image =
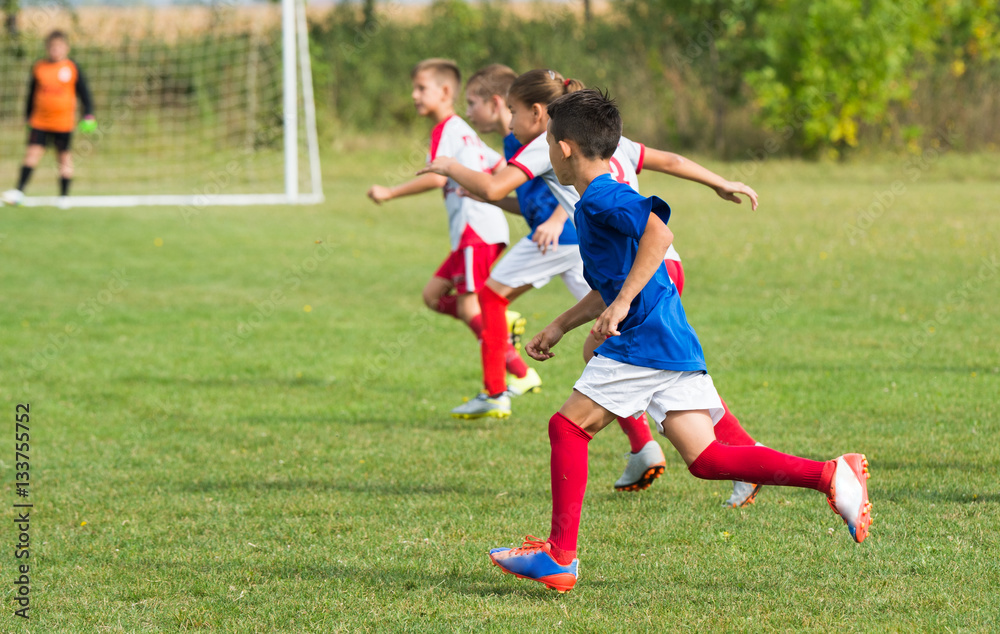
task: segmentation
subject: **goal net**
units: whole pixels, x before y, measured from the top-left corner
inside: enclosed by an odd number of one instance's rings
[[[209,5],[136,4],[131,0],[124,6],[95,6],[30,0],[22,3],[19,38],[0,36],[0,180],[0,190],[15,186],[28,136],[25,117],[30,75],[35,61],[45,57],[44,37],[55,28],[68,34],[71,58],[82,71],[91,92],[97,130],[90,134],[75,131],[72,140],[74,175],[69,205],[74,206],[182,205],[193,211],[215,204],[315,203],[322,200],[322,193],[304,0],[285,0],[280,4],[236,4],[231,0]],[[54,151],[49,148],[25,189],[24,205],[51,205],[57,202],[59,176]]]

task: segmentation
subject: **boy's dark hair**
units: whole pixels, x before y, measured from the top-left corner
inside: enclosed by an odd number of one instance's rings
[[[609,159],[617,149],[622,134],[622,118],[615,102],[607,93],[590,88],[567,94],[557,99],[548,105],[548,113],[550,120],[550,131],[556,141],[572,141],[576,143],[585,157],[589,159]]]
[[[508,92],[511,86],[518,77],[517,73],[507,66],[502,64],[491,64],[479,70],[470,77],[466,85],[467,92],[474,94],[485,100],[489,99],[495,95],[506,100]]]
[[[417,74],[426,71],[432,72],[436,80],[442,85],[449,82],[452,86],[454,95],[457,95],[461,86],[461,72],[456,62],[450,59],[438,58],[429,58],[422,61],[415,65],[411,72],[411,80],[415,78]]]
[[[65,32],[58,30],[53,30],[46,36],[45,41],[46,45],[50,43],[55,40],[60,39],[68,43],[68,38]]]

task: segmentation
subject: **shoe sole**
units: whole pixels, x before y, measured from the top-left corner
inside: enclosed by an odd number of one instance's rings
[[[471,419],[490,418],[504,419],[512,416],[510,411],[505,412],[501,411],[494,411],[492,412],[487,412],[476,414],[460,414],[452,413],[451,415],[453,418],[469,420]]]
[[[870,477],[869,463],[865,454],[859,454],[861,459],[861,475],[859,478],[862,488],[863,496],[862,509],[858,520],[858,524],[854,531],[851,531],[851,535],[857,543],[862,543],[868,536],[869,529],[873,521],[871,514],[872,505],[868,495],[867,482]],[[835,501],[828,496],[827,501],[833,511],[844,520],[850,530],[850,526],[847,521],[841,516],[840,512],[836,507]],[[856,475],[857,473],[852,466],[852,470]]]
[[[650,487],[654,481],[662,475],[665,469],[665,465],[656,465],[645,470],[638,481],[627,485],[615,485],[615,490],[623,492],[628,492],[644,490]]]
[[[512,321],[509,329],[511,342],[516,350],[520,351],[522,347],[521,339],[525,332],[527,320],[523,317],[519,317]]]
[[[575,585],[577,578],[570,573],[561,573],[540,578],[534,578],[515,573],[505,568],[493,559],[491,554],[490,559],[494,566],[498,567],[504,574],[508,574],[520,578],[541,583],[550,589],[556,590],[560,595],[569,592]]]
[[[763,485],[761,484],[755,484],[751,493],[741,504],[731,504],[727,502],[723,505],[729,508],[743,508],[755,503],[757,496]]]
[[[542,390],[541,385],[537,385],[522,392],[516,392],[513,390],[509,390],[510,394],[516,397],[522,396],[526,394],[532,393],[539,394]]]

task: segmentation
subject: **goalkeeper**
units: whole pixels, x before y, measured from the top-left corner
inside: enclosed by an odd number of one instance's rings
[[[24,189],[45,151],[47,145],[52,144],[57,152],[60,180],[60,208],[67,208],[69,190],[73,173],[72,155],[70,151],[71,137],[75,125],[77,98],[81,103],[84,116],[78,127],[81,131],[87,133],[95,131],[97,126],[92,113],[92,99],[83,73],[77,64],[68,57],[70,49],[66,34],[57,30],[50,33],[46,39],[47,58],[37,61],[32,68],[26,106],[26,121],[29,128],[27,148],[16,189],[5,192],[2,199],[9,204],[19,204],[23,199]]]

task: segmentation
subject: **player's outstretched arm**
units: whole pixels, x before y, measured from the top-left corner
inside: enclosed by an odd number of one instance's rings
[[[550,351],[566,333],[579,326],[589,322],[599,315],[605,310],[606,306],[599,292],[592,290],[575,305],[558,317],[544,329],[533,337],[531,341],[526,345],[525,350],[534,360],[544,361],[556,355]]]
[[[661,219],[654,214],[650,214],[646,227],[639,241],[636,257],[617,297],[598,317],[593,329],[596,334],[607,337],[620,335],[617,326],[627,316],[632,302],[662,264],[667,251],[673,240],[673,233]]]
[[[445,177],[435,174],[425,174],[394,187],[387,187],[379,185],[373,185],[367,192],[368,197],[378,204],[382,203],[395,198],[417,194],[436,189],[443,188],[448,181]]]
[[[417,173],[423,175],[431,173],[451,178],[470,193],[484,200],[491,202],[503,199],[528,180],[527,175],[517,167],[510,165],[504,167],[494,174],[477,171],[464,166],[455,159],[450,157],[438,157]]]
[[[731,202],[741,203],[740,195],[746,195],[750,201],[753,211],[758,207],[758,195],[753,189],[741,182],[730,181],[700,165],[678,154],[646,147],[644,158],[642,164],[643,169],[649,169],[703,184],[715,190],[720,197]]]

